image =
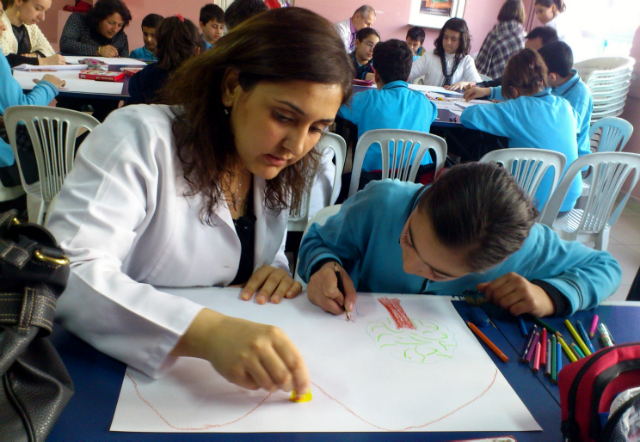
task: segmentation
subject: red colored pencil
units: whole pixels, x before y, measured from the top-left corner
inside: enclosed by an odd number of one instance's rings
[[[468,325],[471,329],[484,343],[490,347],[503,362],[508,362],[509,360],[507,356],[501,351],[499,349],[494,343],[471,322],[467,321]]]
[[[533,366],[532,368],[534,373],[539,371],[540,366],[541,348],[540,340],[536,345],[535,354],[533,358]]]
[[[540,362],[540,366],[545,366],[547,362],[546,346],[547,338],[547,329],[543,328],[540,342],[542,343],[541,349]]]

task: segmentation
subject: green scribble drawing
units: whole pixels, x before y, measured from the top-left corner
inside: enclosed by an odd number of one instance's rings
[[[453,359],[457,345],[454,334],[445,327],[431,320],[410,318],[417,330],[405,329],[395,329],[395,323],[389,318],[382,318],[367,323],[367,333],[373,340],[376,346],[384,352],[404,361],[422,364],[430,364],[445,360]]]

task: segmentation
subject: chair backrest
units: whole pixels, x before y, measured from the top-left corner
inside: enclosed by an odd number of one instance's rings
[[[27,193],[42,199],[40,211],[37,217],[37,223],[42,224],[45,211],[49,203],[59,192],[66,176],[72,168],[75,156],[75,143],[79,129],[84,128],[91,130],[100,124],[98,120],[86,114],[66,109],[44,106],[34,106],[26,105],[7,108],[4,115],[7,131],[14,153],[19,170],[21,179]],[[39,184],[29,186],[25,182],[17,153],[16,132],[17,125],[21,122],[25,124],[32,142],[37,163],[39,178]]]
[[[597,143],[597,152],[609,152],[622,151],[632,134],[634,129],[631,123],[620,118],[614,117],[606,117],[599,120],[592,125],[590,129],[589,136],[590,140]]]
[[[327,149],[333,150],[335,161],[335,172],[333,180],[333,187],[330,204],[334,202],[337,198],[340,188],[341,179],[346,157],[347,148],[345,140],[341,136],[331,133],[326,133],[315,147],[319,154],[323,156]],[[288,231],[302,231],[307,224],[309,216],[310,198],[314,177],[311,177],[311,181],[308,189],[298,207],[292,209],[289,216],[288,227]]]
[[[550,167],[553,167],[554,175],[552,185],[550,191],[550,195],[552,194],[559,182],[566,165],[566,157],[561,153],[556,151],[533,148],[509,148],[505,149],[495,150],[488,153],[481,158],[479,162],[495,162],[503,165],[503,167],[513,174],[517,181],[531,198],[533,198],[537,190],[542,179]]]
[[[585,155],[574,161],[569,167],[560,183],[541,214],[541,223],[551,227],[557,217],[562,204],[575,176],[585,168],[591,166],[593,179],[584,209],[579,211],[574,210],[571,212],[580,212],[581,216],[577,229],[577,233],[598,233],[607,225],[612,226],[616,222],[640,176],[640,154],[624,152],[604,152]],[[614,211],[613,207],[625,181],[633,174],[629,189]]]
[[[431,150],[435,151],[436,163],[436,175],[443,168],[447,153],[447,144],[443,138],[429,133],[396,129],[381,129],[365,132],[358,141],[356,147],[348,196],[355,194],[358,188],[362,167],[367,151],[373,143],[380,146],[382,159],[382,179],[390,178],[405,181],[415,181],[422,158]]]

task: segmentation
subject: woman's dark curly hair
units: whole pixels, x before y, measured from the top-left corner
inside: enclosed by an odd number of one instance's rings
[[[441,30],[439,35],[434,42],[435,47],[434,52],[435,55],[440,56],[444,55],[445,51],[443,45],[443,40],[445,31],[448,30],[459,32],[460,36],[459,46],[456,52],[456,58],[461,58],[469,54],[471,47],[471,40],[468,27],[465,20],[458,18],[450,18],[444,25]]]
[[[119,32],[124,32],[124,30],[128,25],[132,18],[130,11],[124,2],[120,0],[100,0],[89,10],[88,15],[89,21],[93,29],[97,31],[99,23],[114,13],[119,13],[125,23]]]
[[[174,106],[176,116],[172,128],[178,155],[191,191],[187,196],[203,193],[206,199],[201,212],[202,222],[212,224],[211,216],[220,199],[224,200],[225,180],[239,162],[229,118],[222,103],[223,81],[229,69],[238,69],[240,86],[247,92],[260,83],[279,83],[297,81],[340,85],[343,91],[342,104],[347,103],[352,93],[353,66],[341,40],[327,20],[308,10],[293,7],[270,10],[245,21],[217,41],[215,46],[204,54],[190,59],[174,72],[161,92],[161,102]],[[299,161],[285,168],[274,178],[267,181],[265,192],[265,204],[270,211],[277,213],[300,201],[309,183],[309,172],[317,167],[317,155],[312,151]]]

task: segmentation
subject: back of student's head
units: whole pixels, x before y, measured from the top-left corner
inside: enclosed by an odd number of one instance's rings
[[[531,49],[525,48],[511,57],[507,63],[504,72],[502,82],[502,96],[508,99],[515,98],[512,88],[517,88],[521,95],[529,96],[534,94],[542,88],[547,87],[547,78],[548,72],[546,64],[538,52]]]
[[[439,35],[434,42],[435,48],[434,53],[439,56],[444,55],[445,51],[443,45],[443,39],[446,30],[454,31],[459,33],[459,45],[456,53],[456,57],[463,57],[469,54],[471,46],[469,30],[465,20],[458,18],[450,18],[445,24],[441,30]]]
[[[270,10],[263,0],[235,0],[227,9],[224,15],[224,21],[228,30],[231,30],[246,20],[258,14]]]
[[[89,10],[88,15],[90,23],[96,31],[99,23],[114,13],[118,13],[123,18],[124,24],[120,32],[123,32],[125,27],[127,27],[132,18],[130,11],[124,2],[120,0],[100,0]]]
[[[422,45],[424,42],[426,35],[424,30],[420,27],[413,27],[408,30],[406,37],[412,40],[419,41]]]
[[[228,111],[223,102],[223,85],[226,77],[232,70],[237,72],[239,86],[247,93],[260,85],[293,82],[297,81],[339,86],[342,93],[342,105],[349,100],[352,93],[353,65],[344,48],[344,44],[328,20],[306,9],[291,7],[270,10],[251,18],[218,40],[213,48],[186,61],[169,79],[161,93],[162,103],[178,106],[179,111],[172,128],[178,156],[182,162],[185,176],[195,193],[203,192],[205,199],[202,215],[207,221],[222,193],[219,183],[222,177],[237,164],[238,159]],[[276,177],[267,181],[265,193],[266,207],[278,212],[288,206],[290,200],[297,202],[305,188],[306,172],[316,166],[316,157],[311,153],[286,168]]]
[[[213,20],[221,24],[225,23],[225,14],[222,8],[217,5],[213,4],[207,4],[201,8],[199,18],[200,23],[204,26],[208,23]]]
[[[151,14],[146,15],[142,21],[141,27],[145,27],[153,29],[157,29],[162,21],[164,20],[164,17],[158,14],[151,13],[153,14]]]
[[[549,73],[554,73],[562,77],[570,76],[574,60],[572,51],[568,44],[559,40],[558,42],[549,43],[538,50],[538,52],[543,59],[547,67]]]
[[[157,67],[167,70],[172,70],[178,68],[186,60],[196,54],[198,47],[201,51],[203,47],[202,39],[197,28],[194,23],[187,19],[180,17],[174,16],[164,19],[156,31],[157,50],[156,54],[158,59]]]
[[[527,39],[533,39],[540,38],[543,46],[553,42],[559,41],[557,32],[555,28],[548,26],[540,26],[535,28],[528,33],[525,38]]]
[[[472,272],[481,272],[496,265],[521,248],[537,218],[538,214],[529,197],[509,172],[495,163],[485,163],[473,162],[454,166],[434,182],[432,186],[423,193],[418,204],[418,212],[427,216],[438,241],[446,247],[466,251],[466,265]]]
[[[413,52],[405,41],[395,39],[391,39],[377,44],[374,49],[372,61],[375,71],[386,85],[394,81],[407,81],[410,73],[413,61]]]
[[[370,36],[373,35],[377,36],[379,40],[380,39],[380,35],[379,34],[375,29],[369,27],[367,28],[363,28],[358,31],[357,31],[355,39],[362,42],[363,41]]]
[[[555,5],[558,12],[563,12],[566,10],[566,6],[564,2],[564,0],[536,0],[534,5],[541,5],[545,7],[549,8],[554,5]]]
[[[523,24],[525,20],[525,9],[522,0],[507,0],[501,8],[498,17],[498,21],[501,22],[514,20],[521,24]]]

